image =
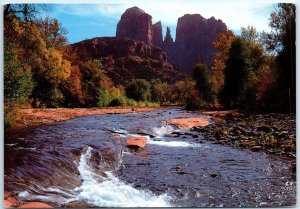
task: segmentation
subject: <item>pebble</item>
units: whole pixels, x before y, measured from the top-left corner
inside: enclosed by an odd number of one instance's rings
[[[213,143],[229,145],[239,148],[249,149],[255,152],[263,151],[269,154],[289,156],[292,160],[295,160],[291,156],[296,154],[296,115],[289,116],[291,115],[272,113],[274,114],[245,115],[241,116],[229,116],[223,117],[226,123],[220,124],[213,123],[203,127],[195,127],[189,130],[203,134],[205,140],[213,141]],[[292,152],[292,155],[288,154]]]

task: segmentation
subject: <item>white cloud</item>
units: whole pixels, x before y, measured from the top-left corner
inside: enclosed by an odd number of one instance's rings
[[[177,24],[177,19],[185,14],[200,14],[207,19],[213,16],[217,19],[221,19],[231,30],[238,30],[242,27],[252,25],[257,28],[258,31],[269,30],[268,25],[270,14],[270,9],[275,2],[274,0],[231,1],[219,0],[207,0],[203,1],[195,0],[166,0],[162,1],[156,0],[148,1],[150,0],[131,0],[127,1],[121,0],[112,0],[108,2],[107,0],[101,0],[96,2],[98,4],[88,5],[90,4],[82,5],[62,5],[58,7],[57,13],[63,13],[81,16],[103,16],[116,19],[120,19],[120,17],[125,10],[133,6],[137,6],[152,16],[154,22],[161,20],[164,25],[171,25],[173,26]],[[78,2],[73,0],[72,2]],[[281,0],[283,3],[285,0]]]

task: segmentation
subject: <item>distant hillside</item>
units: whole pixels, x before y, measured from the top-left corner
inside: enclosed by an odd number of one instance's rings
[[[100,38],[95,38],[79,42],[72,45],[74,52],[76,52],[82,62],[92,59],[100,59],[103,65],[107,71],[107,75],[112,79],[115,84],[126,84],[133,79],[140,78],[150,80],[160,78],[162,81],[173,82],[184,77],[167,61],[167,56],[165,52],[163,52],[161,48],[151,45],[145,44],[144,42],[136,41],[125,38],[102,37]]]

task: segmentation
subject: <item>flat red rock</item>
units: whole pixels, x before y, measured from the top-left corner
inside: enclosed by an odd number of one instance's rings
[[[5,193],[4,196],[4,207],[18,207],[20,204],[11,194]]]
[[[53,207],[47,204],[39,202],[27,202],[29,203],[25,203],[19,206],[19,208],[53,208]]]
[[[136,148],[145,148],[145,147],[147,143],[147,137],[141,136],[137,137],[131,137],[126,139],[126,143],[127,147]]]
[[[196,126],[207,126],[209,124],[208,119],[208,118],[195,117],[191,117],[189,118],[179,118],[173,119],[168,121],[168,125],[169,124],[175,125],[182,129],[189,129]]]

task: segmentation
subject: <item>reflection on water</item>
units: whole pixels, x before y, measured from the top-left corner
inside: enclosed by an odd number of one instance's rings
[[[147,112],[113,115],[106,115],[82,117],[48,126],[42,126],[25,133],[5,137],[5,191],[18,192],[20,198],[26,200],[40,200],[56,206],[60,206],[72,201],[82,201],[94,205],[107,207],[112,206],[161,206],[212,207],[221,206],[228,207],[241,206],[245,207],[266,206],[287,206],[294,205],[296,189],[295,181],[289,161],[267,156],[266,154],[237,149],[208,142],[198,143],[187,133],[182,133],[175,138],[171,133],[180,131],[175,127],[167,125],[166,121],[173,118],[194,116],[205,117],[196,113],[177,110]],[[124,147],[124,138],[129,135],[148,135],[148,144],[145,150],[132,151]]]

